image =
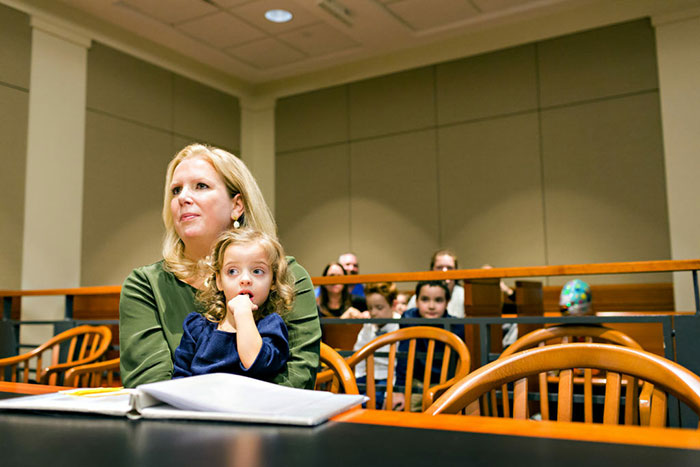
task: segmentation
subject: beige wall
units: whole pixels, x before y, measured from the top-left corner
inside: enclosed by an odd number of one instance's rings
[[[276,215],[285,245],[314,275],[342,249],[357,249],[364,272],[422,270],[432,249],[446,244],[456,248],[465,267],[489,263],[507,266],[574,262],[669,258],[670,252],[661,138],[653,30],[646,21],[632,22],[283,98],[276,103],[276,119],[259,133],[267,134],[274,125],[277,154]],[[160,258],[162,170],[173,153],[192,139],[208,141],[236,151],[242,150],[238,99],[95,42],[89,52],[80,285],[118,284],[132,267]],[[17,196],[0,202],[0,208],[10,221],[0,225],[0,287],[16,288],[21,266],[27,104],[31,32],[27,15],[3,6],[0,10],[0,97],[4,109],[0,131],[4,145],[0,181]],[[667,52],[683,49],[693,57],[695,49],[680,36],[665,44]],[[695,115],[695,107],[681,97],[672,104],[686,114]],[[633,276],[633,280],[668,280],[667,276]],[[668,190],[671,211],[679,205]],[[697,72],[690,70],[685,80],[692,83]],[[667,79],[668,88],[686,89]],[[590,157],[594,151],[603,151],[601,158]]]
[[[169,161],[176,152],[190,142],[202,142],[222,147],[238,155],[240,145],[240,112],[238,99],[95,42],[89,51],[88,64],[85,181],[84,188],[82,250],[82,285],[120,284],[133,268],[161,259],[160,249],[163,232],[161,216],[165,170]]]
[[[697,178],[700,173],[700,119],[698,115],[700,108],[700,53],[698,49],[700,42],[700,10],[695,10],[693,15],[677,18],[660,18],[655,24],[657,32],[657,50],[660,67],[659,77],[661,88],[665,156],[668,192],[669,220],[671,231],[671,250],[673,259],[691,259],[700,257],[700,185]],[[693,289],[689,273],[676,273],[675,282],[676,304],[679,309],[693,309]]]
[[[314,275],[341,252],[350,248],[359,255],[362,273],[420,270],[426,268],[432,250],[442,246],[456,249],[463,267],[478,267],[485,263],[501,266],[668,259],[670,252],[655,50],[654,31],[645,19],[280,99],[277,108],[277,217],[284,246]],[[671,280],[668,275],[640,275],[628,277],[590,278],[590,282]]]
[[[0,224],[0,289],[17,289],[21,287],[23,230],[24,212],[27,130],[31,42],[31,30],[28,16],[0,4],[0,84],[0,139],[2,146],[0,153],[0,184],[3,188],[4,196],[0,197],[0,216],[3,220]]]

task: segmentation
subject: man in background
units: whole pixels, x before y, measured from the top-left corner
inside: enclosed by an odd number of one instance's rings
[[[351,252],[347,252],[340,255],[338,261],[344,268],[348,275],[355,275],[359,274],[359,263],[355,254]],[[364,288],[363,284],[355,284],[351,290],[351,294],[357,296],[364,297]]]

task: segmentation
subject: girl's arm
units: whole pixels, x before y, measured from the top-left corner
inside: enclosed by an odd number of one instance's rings
[[[227,315],[232,314],[234,319],[236,331],[236,339],[239,356],[242,364],[246,369],[251,367],[258,355],[262,346],[262,339],[256,325],[253,312],[257,307],[250,299],[248,295],[238,295],[229,301],[227,305]],[[221,330],[226,330],[222,326]]]

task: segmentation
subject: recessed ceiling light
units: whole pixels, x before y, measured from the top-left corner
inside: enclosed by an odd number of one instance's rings
[[[272,9],[265,12],[265,18],[270,21],[276,23],[283,23],[291,21],[293,16],[291,12],[285,10],[279,9]]]

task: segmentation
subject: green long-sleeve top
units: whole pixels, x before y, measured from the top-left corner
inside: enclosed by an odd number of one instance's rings
[[[171,379],[173,372],[173,358],[183,333],[184,318],[192,311],[200,311],[195,299],[196,289],[176,278],[171,272],[165,271],[162,260],[153,264],[135,269],[126,279],[122,288],[120,300],[120,358],[122,383],[127,387],[134,387],[140,384]],[[290,358],[285,369],[273,379],[278,384],[300,388],[313,389],[319,360],[321,333],[313,288],[308,272],[291,257],[287,257],[289,269],[295,280],[295,300],[292,309],[284,316],[289,332]]]

